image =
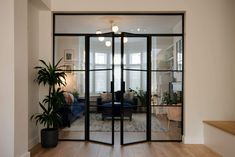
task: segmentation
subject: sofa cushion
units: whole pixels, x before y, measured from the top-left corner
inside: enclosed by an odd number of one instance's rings
[[[129,101],[133,101],[134,97],[134,92],[125,92],[124,95],[124,100]]]
[[[74,98],[73,94],[72,94],[68,92],[64,92],[64,96],[65,98],[66,104],[70,105],[74,103]]]
[[[112,101],[112,93],[102,93],[100,94],[102,101]]]

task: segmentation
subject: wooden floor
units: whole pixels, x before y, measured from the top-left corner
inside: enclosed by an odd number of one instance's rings
[[[31,150],[31,157],[221,157],[212,151],[204,145],[187,145],[179,143],[161,143],[151,142],[139,144],[130,145],[126,146],[121,146],[117,144],[113,146],[109,146],[90,142],[67,142],[61,141],[55,148],[49,149],[44,149],[39,145]]]

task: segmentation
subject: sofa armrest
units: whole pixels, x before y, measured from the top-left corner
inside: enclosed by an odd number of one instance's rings
[[[99,97],[97,99],[97,106],[101,106],[102,104],[102,99],[103,98]]]

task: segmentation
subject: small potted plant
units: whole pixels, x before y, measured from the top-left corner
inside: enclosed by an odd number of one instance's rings
[[[166,105],[172,104],[171,103],[170,94],[168,92],[164,92],[161,100],[161,104]]]
[[[138,99],[140,103],[141,106],[138,107],[141,109],[138,109],[142,112],[145,112],[146,110],[146,105],[147,101],[146,103],[147,97],[147,91],[141,90],[143,89],[138,89],[134,90],[130,88],[128,89],[132,92],[134,92],[134,94]]]
[[[64,86],[66,85],[65,79],[66,75],[62,70],[60,65],[59,64],[62,59],[60,59],[58,63],[55,65],[49,64],[51,63],[46,64],[46,62],[42,60],[39,62],[43,65],[41,66],[36,66],[35,69],[39,71],[37,73],[37,77],[35,80],[38,84],[39,85],[43,84],[44,86],[48,86],[48,94],[41,103],[39,101],[39,105],[43,112],[32,115],[31,118],[36,120],[36,125],[39,123],[43,125],[45,128],[41,130],[41,143],[42,147],[48,148],[49,147],[55,147],[58,143],[58,128],[62,121],[61,117],[58,111],[65,103],[63,92],[60,87],[61,85]]]

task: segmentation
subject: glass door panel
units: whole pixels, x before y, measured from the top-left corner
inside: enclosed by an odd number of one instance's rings
[[[151,70],[182,70],[183,58],[183,48],[182,37],[177,37],[171,36],[173,37],[152,37],[152,43],[151,62]]]
[[[62,124],[59,133],[59,140],[85,140],[85,105],[86,107],[85,100],[85,81],[86,83],[85,76],[85,36],[55,36],[55,42],[54,49],[55,47],[54,60],[56,64],[62,57],[60,64],[58,65],[63,67],[62,68],[66,74],[66,86],[60,87],[65,91],[64,96],[65,96],[66,104],[61,108],[59,112],[62,118]]]
[[[183,111],[183,65],[183,40],[181,36],[173,37],[168,37],[152,37],[151,67],[151,125],[151,136],[152,140],[163,141],[182,141],[183,121],[182,117]]]
[[[152,140],[181,140],[182,136],[182,104],[183,100],[182,96],[182,72],[152,72],[152,87],[151,110],[151,121],[152,125],[151,130],[151,134]]]
[[[89,140],[91,141],[108,144],[114,144],[114,130],[113,107],[114,100],[113,83],[113,62],[112,64],[114,49],[113,45],[112,45],[114,39],[113,37],[113,33],[106,33],[102,37],[106,38],[101,42],[99,39],[101,36],[93,36],[89,37],[89,99],[88,97],[89,103],[88,115],[89,123]],[[111,43],[111,45],[104,44],[108,41]]]
[[[121,42],[122,51],[121,52],[121,57],[123,60],[121,65],[122,73],[121,77],[122,83],[122,107],[121,128],[121,144],[130,144],[134,143],[147,141],[147,106],[148,104],[147,99],[148,95],[147,88],[147,37],[130,34],[124,33],[122,35],[123,40],[128,42]]]

